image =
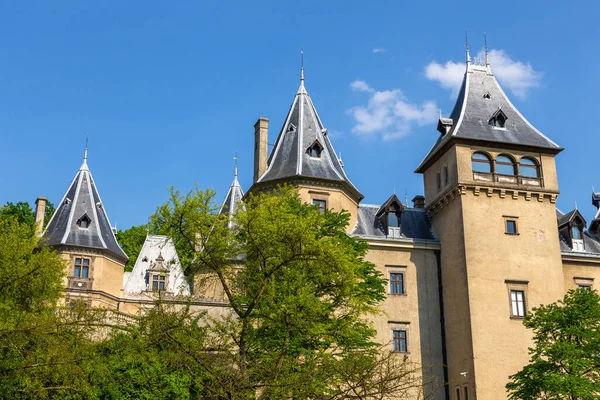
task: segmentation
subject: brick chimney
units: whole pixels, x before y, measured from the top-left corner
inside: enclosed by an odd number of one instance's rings
[[[35,203],[36,204],[35,223],[36,235],[41,236],[43,232],[43,228],[45,212],[47,201],[46,197],[38,197]]]
[[[266,118],[260,117],[254,126],[255,131],[254,150],[254,184],[259,179],[266,170],[267,166],[268,146],[268,126],[269,120]]]
[[[416,195],[412,200],[414,209],[415,208],[424,208],[425,204],[425,200],[424,196],[420,195]]]

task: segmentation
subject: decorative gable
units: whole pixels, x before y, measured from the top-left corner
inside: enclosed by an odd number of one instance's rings
[[[387,233],[387,236],[393,238],[397,238],[401,237],[401,219],[404,207],[395,194],[393,194],[379,209],[376,214],[376,218],[378,218],[383,228]]]
[[[508,118],[504,112],[503,113],[502,109],[498,109],[490,118],[488,122],[490,126],[498,128],[504,128],[507,120]]]

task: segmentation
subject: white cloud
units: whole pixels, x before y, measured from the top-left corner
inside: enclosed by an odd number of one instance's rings
[[[514,95],[522,99],[526,98],[531,88],[539,87],[543,73],[534,70],[530,63],[514,60],[503,50],[490,50],[489,55],[492,71],[504,87]],[[452,89],[452,93],[451,97],[456,97],[462,81],[465,70],[465,64],[448,61],[443,65],[434,61],[425,67],[425,74],[428,79],[438,82],[443,88]],[[478,58],[484,58],[483,50],[478,53]]]
[[[375,91],[364,81],[360,80],[356,80],[352,82],[351,82],[350,86],[353,91],[366,92],[371,92]]]
[[[392,140],[408,135],[415,123],[420,126],[436,122],[438,115],[438,109],[435,102],[427,101],[420,104],[411,104],[399,89],[376,91],[368,86],[365,82],[361,81],[372,93],[366,106],[357,106],[347,111],[354,118],[355,124],[351,132],[363,137],[371,137],[380,136],[385,140]],[[353,81],[350,86],[354,90],[357,81]]]
[[[374,53],[384,53],[388,50],[384,48],[373,48],[372,51]]]

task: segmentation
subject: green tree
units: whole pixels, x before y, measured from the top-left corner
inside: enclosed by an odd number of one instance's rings
[[[0,219],[4,219],[13,217],[17,219],[20,223],[28,225],[33,227],[35,222],[35,213],[29,203],[25,202],[19,202],[15,204],[11,202],[7,202],[6,204],[0,207]],[[51,218],[55,211],[53,203],[47,201],[44,218],[44,228]]]
[[[534,331],[534,347],[529,349],[531,357],[530,363],[519,372],[510,377],[511,381],[506,386],[511,399],[546,399],[550,400],[567,399],[600,399],[600,296],[593,290],[579,289],[569,291],[562,301],[536,308],[524,319],[524,325]]]
[[[87,353],[88,340],[82,327],[90,326],[79,312],[66,310],[58,307],[62,295],[65,266],[59,256],[48,246],[39,247],[38,239],[29,225],[13,217],[0,219],[0,304],[0,393],[6,398],[68,398],[79,395],[85,386],[85,374],[79,363]]]
[[[260,394],[262,399],[299,398],[328,399],[357,398],[403,398],[413,395],[420,385],[415,375],[418,367],[381,348],[373,339],[375,332],[367,317],[378,312],[378,306],[384,298],[384,280],[373,264],[364,260],[367,244],[345,234],[350,215],[345,212],[320,212],[317,207],[304,204],[292,188],[282,187],[275,195],[265,194],[250,197],[234,217],[234,229],[228,229],[228,216],[217,214],[212,191],[193,190],[185,196],[173,190],[169,202],[160,207],[151,219],[153,228],[173,238],[186,272],[195,275],[195,282],[222,287],[230,307],[222,315],[204,318],[203,323],[207,328],[206,347],[188,348],[189,353],[206,370],[205,395],[231,399],[248,399]]]
[[[141,225],[137,226],[133,226],[126,230],[119,230],[116,235],[117,241],[125,253],[130,258],[125,268],[125,271],[131,271],[135,263],[145,241],[148,231],[148,225]]]

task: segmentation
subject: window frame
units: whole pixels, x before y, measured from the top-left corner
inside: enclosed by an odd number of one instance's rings
[[[527,314],[526,307],[525,290],[519,289],[511,289],[510,292],[511,317],[516,318],[524,318]],[[521,298],[519,300],[519,294]]]
[[[472,153],[471,160],[472,173],[492,174],[494,170],[493,167],[492,157],[489,155],[481,151],[476,151]],[[473,167],[476,165],[482,165],[486,163],[489,167],[489,171],[483,171],[477,170]],[[482,156],[486,159],[478,159],[474,157],[479,156],[478,155]],[[477,163],[479,164],[474,164]]]
[[[406,329],[392,329],[393,353],[409,353],[408,348],[408,333]],[[404,345],[402,348],[402,343]]]
[[[313,198],[312,197],[311,202],[313,206],[317,206],[318,210],[322,213],[326,213],[324,212],[327,211],[327,200],[325,199],[317,198]]]
[[[505,232],[503,232],[507,235],[520,235],[519,230],[518,221],[519,217],[515,216],[511,216],[505,215],[503,216],[504,222]],[[509,229],[509,223],[514,223],[514,232],[510,232]]]
[[[528,309],[527,309],[529,301],[528,294],[528,281],[512,280],[504,280],[507,285],[508,303],[510,320],[511,319],[523,320],[528,314]],[[520,299],[516,298],[516,313],[514,312],[515,310],[513,306],[513,292],[518,292],[522,293],[522,315],[519,314],[519,300]]]
[[[150,283],[150,290],[153,292],[167,291],[168,275],[168,274],[162,272],[156,271],[150,271],[151,276]],[[163,287],[161,289],[161,283]],[[155,285],[156,283],[156,287],[155,289]]]
[[[405,295],[405,273],[403,272],[394,271],[389,273],[390,278],[389,281],[389,295]],[[401,280],[391,279],[396,276],[399,276]],[[398,285],[400,286],[400,290],[398,292]]]
[[[517,165],[513,157],[507,154],[503,153],[497,155],[494,161],[494,170],[496,174],[506,176],[518,176]],[[505,167],[509,166],[512,167],[512,174],[508,174],[499,172],[498,166]],[[498,161],[499,158],[505,158],[509,161]]]
[[[519,174],[522,178],[533,179],[541,179],[540,169],[538,161],[534,158],[529,156],[524,156],[519,159],[518,165],[519,169]],[[524,175],[522,171],[535,170],[535,176]],[[523,160],[531,161],[532,165],[523,163]]]
[[[90,279],[91,263],[91,258],[83,256],[75,256],[73,263],[73,272],[72,276],[76,278],[83,279]]]

